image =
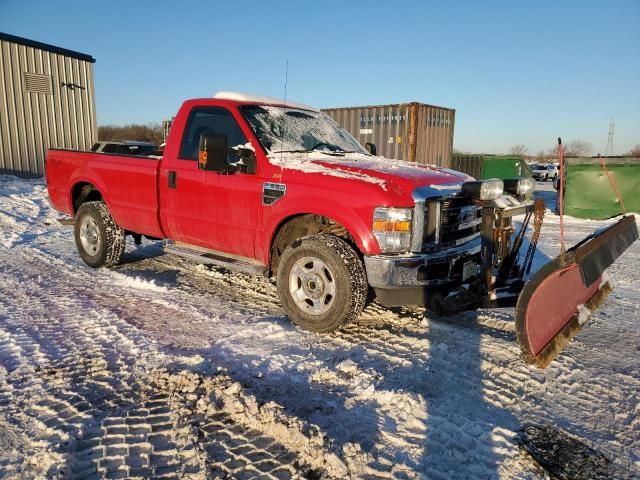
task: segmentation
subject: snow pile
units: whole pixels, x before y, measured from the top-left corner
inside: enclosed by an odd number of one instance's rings
[[[145,279],[138,277],[133,277],[122,275],[116,274],[116,283],[121,287],[152,291],[162,293],[166,293],[170,290],[165,287],[160,286],[156,284],[155,280],[151,279]]]
[[[330,478],[344,478],[349,476],[349,469],[336,453],[330,452],[330,446],[326,437],[317,426],[290,416],[283,412],[283,407],[274,402],[259,403],[253,395],[245,393],[242,385],[220,370],[215,376],[203,377],[193,372],[185,371],[171,373],[166,370],[161,370],[153,374],[153,384],[164,390],[169,391],[173,400],[182,404],[182,410],[187,413],[209,415],[224,412],[234,421],[247,427],[258,430],[298,454],[298,460],[308,468],[321,471]],[[352,453],[350,460],[357,462],[358,454]]]
[[[577,316],[579,325],[583,325],[588,321],[590,317],[592,312],[584,305],[580,303],[577,307]]]

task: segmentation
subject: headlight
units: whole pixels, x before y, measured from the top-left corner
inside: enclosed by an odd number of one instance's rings
[[[512,179],[504,179],[504,190],[508,193],[517,197],[521,200],[530,199],[533,195],[534,187],[535,185],[533,180],[529,178],[516,178]]]
[[[496,179],[491,179],[489,180],[466,182],[462,184],[462,193],[465,195],[470,196],[476,199],[485,200],[492,200],[500,197],[503,193],[504,186],[502,180]]]
[[[381,207],[374,210],[373,221],[373,232],[376,237],[382,252],[387,253],[395,252],[395,253],[408,251],[410,247],[411,237],[412,213],[412,209],[408,208],[387,208]]]

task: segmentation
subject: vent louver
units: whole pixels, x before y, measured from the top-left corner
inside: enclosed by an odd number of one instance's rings
[[[24,72],[24,84],[26,91],[36,93],[40,93],[50,95],[52,94],[52,77],[48,75],[38,74],[28,72]]]

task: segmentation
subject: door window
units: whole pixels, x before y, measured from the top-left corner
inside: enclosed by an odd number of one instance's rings
[[[129,149],[126,145],[114,143],[111,143],[104,146],[102,151],[103,153],[124,154],[129,154],[131,153]]]
[[[198,156],[199,141],[202,134],[218,134],[227,136],[229,151],[227,155],[227,162],[232,163],[237,161],[236,153],[232,149],[232,147],[245,144],[248,141],[229,110],[219,107],[196,107],[191,111],[182,141],[179,159],[188,160],[197,160]]]

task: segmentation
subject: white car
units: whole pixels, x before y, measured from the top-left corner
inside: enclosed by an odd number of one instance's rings
[[[559,172],[557,164],[537,164],[532,169],[532,175],[534,179],[542,181],[553,180],[557,177]]]

